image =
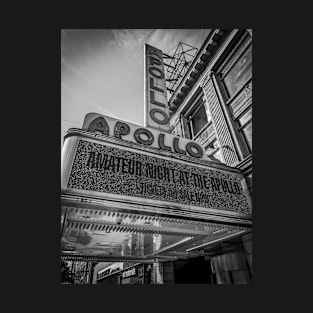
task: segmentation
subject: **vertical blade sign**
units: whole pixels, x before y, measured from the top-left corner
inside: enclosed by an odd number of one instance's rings
[[[163,55],[162,51],[156,48],[149,45],[145,44],[145,127],[155,128],[157,130],[169,133],[170,131],[170,124],[169,109],[167,101],[166,84],[165,72],[164,71]]]

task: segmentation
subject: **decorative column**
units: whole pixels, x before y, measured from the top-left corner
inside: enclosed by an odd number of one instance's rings
[[[225,113],[224,112],[213,81],[213,71],[204,78],[202,83],[202,87],[206,98],[209,112],[212,118],[212,123],[219,143],[221,148],[221,151],[225,164],[231,166],[238,162],[239,160],[229,126],[225,117]]]

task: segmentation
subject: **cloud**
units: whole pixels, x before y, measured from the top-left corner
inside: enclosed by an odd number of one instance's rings
[[[110,34],[112,39],[108,41],[103,41],[104,45],[116,49],[117,48],[125,56],[128,63],[142,64],[144,59],[144,50],[143,48],[145,43],[149,44],[159,49],[168,54],[173,54],[178,44],[182,42],[195,47],[199,49],[206,37],[210,29],[111,29]]]
[[[142,64],[144,59],[143,55],[144,49],[143,50],[144,45],[149,38],[154,34],[154,30],[148,29],[143,29],[139,30],[135,29],[112,29],[111,32],[113,39],[106,43],[110,46],[115,46],[119,49],[125,54],[127,58],[129,63],[133,62],[137,64]]]
[[[107,115],[139,125],[143,124],[144,90],[144,44],[146,43],[160,49],[165,53],[172,54],[180,41],[187,44],[200,48],[209,30],[189,29],[117,29],[81,30],[61,29],[61,85],[62,131],[68,126],[78,127],[74,122],[82,122],[85,114],[91,112]],[[66,121],[73,121],[72,126]]]
[[[81,79],[82,79],[87,83],[89,83],[89,79],[75,66],[69,62],[67,62],[63,56],[61,56],[62,66],[62,72],[61,72],[63,75],[61,75],[61,82],[65,72],[69,73],[73,73],[74,74]]]
[[[77,85],[71,86],[71,84],[67,82],[61,82],[61,96],[62,116],[63,120],[69,119],[73,120],[74,119],[78,121],[80,120],[82,121],[85,114],[89,113],[94,111],[104,115],[108,115],[115,118],[119,118],[110,111],[110,109],[107,109],[102,105],[100,100],[96,98],[94,100],[92,97],[92,93],[84,88],[79,88]],[[76,106],[81,108],[79,110],[75,110]]]
[[[163,52],[171,55],[174,54],[176,48],[180,42],[190,45],[199,49],[206,37],[209,32],[209,29],[157,29],[149,41],[151,45],[156,47],[162,50]]]

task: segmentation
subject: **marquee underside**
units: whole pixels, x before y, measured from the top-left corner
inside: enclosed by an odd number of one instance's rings
[[[167,261],[198,256],[203,248],[241,235],[251,230],[251,224],[233,223],[209,221],[202,219],[175,217],[164,214],[160,215],[156,214],[142,213],[130,210],[121,210],[117,211],[112,208],[102,206],[97,209],[87,205],[63,205],[61,218],[62,232],[62,258],[69,260],[84,261],[125,261],[144,262]]]

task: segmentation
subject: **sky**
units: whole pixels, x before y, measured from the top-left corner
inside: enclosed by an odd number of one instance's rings
[[[166,53],[172,55],[180,41],[199,49],[209,33],[210,29],[61,29],[61,146],[65,132],[69,127],[81,128],[86,114],[92,112],[110,116],[124,121],[143,126],[144,122],[144,44],[146,43],[159,49]]]

